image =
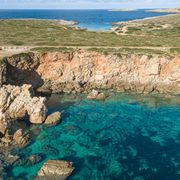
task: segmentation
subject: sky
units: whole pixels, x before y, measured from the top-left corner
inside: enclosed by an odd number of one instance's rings
[[[180,0],[0,0],[0,9],[102,9],[123,8],[140,9],[145,8],[167,8],[180,7]]]

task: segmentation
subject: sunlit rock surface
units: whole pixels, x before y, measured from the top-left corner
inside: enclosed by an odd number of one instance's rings
[[[4,113],[5,116],[7,120],[11,121],[15,120],[19,118],[25,118],[23,117],[29,116],[29,120],[31,123],[38,124],[43,123],[45,119],[46,115],[46,113],[45,98],[41,97],[33,97],[34,93],[31,85],[26,84],[20,87],[19,86],[5,85],[4,86],[0,88],[0,109],[2,113]]]
[[[89,92],[93,89],[111,89],[113,88],[122,92],[127,90],[136,91],[142,93],[149,93],[154,92],[179,94],[180,90],[180,57],[177,55],[173,57],[167,56],[162,56],[154,55],[150,56],[144,55],[124,55],[120,56],[114,55],[106,55],[99,53],[82,50],[65,53],[59,53],[29,54],[21,56],[19,55],[11,57],[5,59],[7,67],[7,81],[10,83],[20,85],[24,83],[32,84],[34,88],[41,92],[82,92]]]
[[[44,163],[42,167],[39,171],[38,173],[38,177],[37,179],[52,179],[56,180],[54,179],[64,180],[71,174],[74,169],[73,165],[72,167],[72,162],[70,162],[59,160],[48,160],[48,161]]]

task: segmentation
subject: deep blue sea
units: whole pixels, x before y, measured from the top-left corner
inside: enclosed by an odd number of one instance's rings
[[[49,113],[57,111],[62,111],[62,120],[60,124],[56,126],[37,126],[31,127],[32,141],[25,149],[15,149],[11,152],[20,157],[8,170],[8,175],[13,179],[34,179],[36,174],[44,162],[49,159],[62,159],[72,161],[74,165],[75,169],[74,173],[67,179],[72,180],[180,180],[180,97],[168,97],[153,95],[123,94],[111,94],[111,96],[104,101],[87,100],[85,97],[73,95],[52,95],[48,101]],[[29,160],[32,155],[38,157],[36,162],[33,163]]]
[[[164,15],[169,14],[167,13],[146,12],[145,10],[125,11],[119,11],[99,10],[0,10],[0,19],[4,19],[23,18],[27,18],[48,19],[58,19],[71,20],[75,21],[79,23],[78,26],[82,28],[86,28],[90,30],[107,30],[111,28],[113,22],[124,21],[139,19]]]

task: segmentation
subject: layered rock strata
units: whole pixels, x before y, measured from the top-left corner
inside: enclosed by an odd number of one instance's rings
[[[26,83],[32,84],[37,91],[50,93],[67,92],[89,92],[93,89],[115,89],[122,92],[128,90],[144,93],[156,92],[161,93],[168,93],[179,94],[180,90],[180,56],[177,55],[173,57],[167,56],[162,57],[155,55],[151,56],[143,55],[123,55],[119,56],[115,55],[106,55],[99,53],[82,50],[66,53],[52,53],[34,54],[26,55],[26,58],[19,56],[4,59],[7,67],[7,82],[12,84],[19,85]]]

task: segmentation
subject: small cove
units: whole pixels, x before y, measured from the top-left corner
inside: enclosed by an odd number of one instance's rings
[[[31,131],[34,135],[30,144],[25,148],[20,150],[15,148],[13,151],[14,155],[21,156],[18,162],[8,168],[9,176],[14,178],[33,179],[45,160],[52,159],[62,159],[72,161],[75,167],[75,171],[68,179],[73,180],[96,179],[101,180],[131,179],[171,179],[175,180],[179,178],[180,174],[179,164],[180,160],[179,148],[180,146],[180,99],[178,96],[174,97],[165,97],[161,95],[120,94],[116,94],[112,93],[110,97],[103,101],[88,100],[81,95],[52,95],[48,101],[49,113],[57,111],[62,111],[62,122],[56,126],[32,126]],[[36,155],[41,157],[40,161],[34,164],[29,165],[26,160],[29,156]]]

